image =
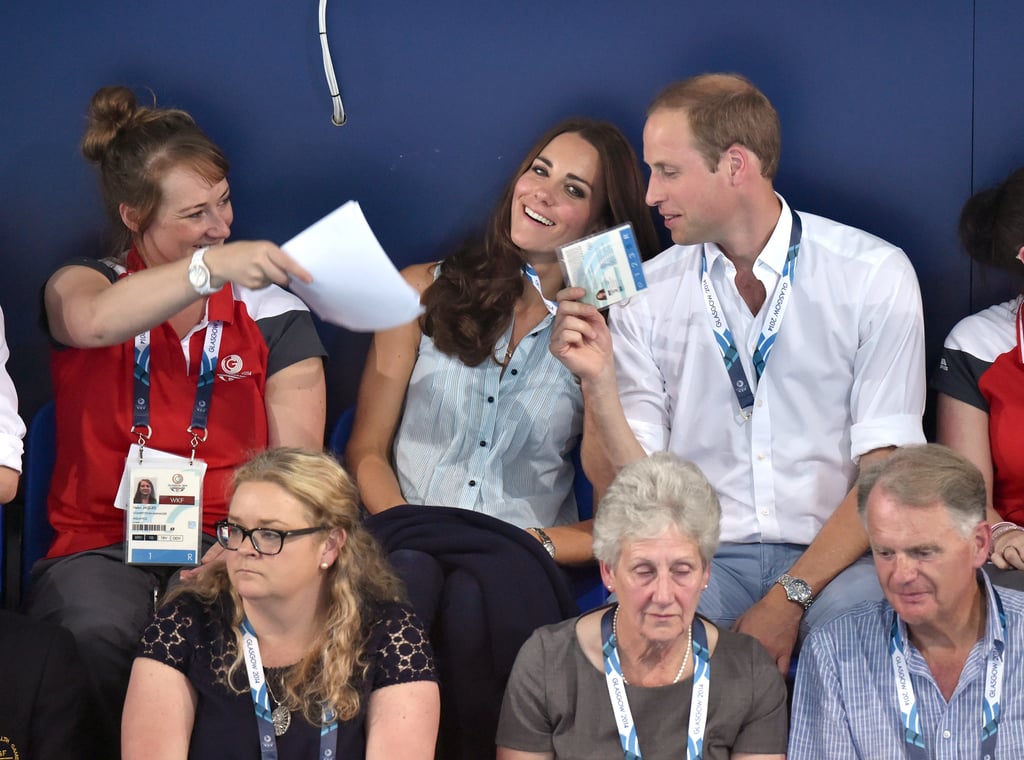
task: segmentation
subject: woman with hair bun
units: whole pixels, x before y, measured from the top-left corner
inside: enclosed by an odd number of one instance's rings
[[[103,87],[92,98],[82,152],[98,168],[105,205],[113,227],[115,242],[110,258],[72,261],[56,269],[44,289],[45,319],[55,347],[51,361],[56,406],[57,452],[47,511],[56,536],[46,558],[35,566],[28,613],[63,625],[75,635],[87,669],[96,713],[97,757],[116,757],[121,709],[137,639],[175,568],[130,563],[125,550],[126,514],[113,506],[123,477],[134,483],[144,474],[128,449],[133,443],[199,462],[192,497],[201,502],[204,562],[224,552],[213,540],[215,522],[225,517],[231,472],[254,451],[283,444],[320,450],[323,440],[325,399],[323,351],[306,306],[279,287],[294,277],[309,282],[309,273],[267,240],[227,243],[233,218],[226,157],[185,111],[139,105],[128,87]]]
[[[402,596],[401,587],[377,545],[361,523],[357,490],[343,469],[328,455],[283,447],[263,452],[237,470],[228,516],[217,524],[217,539],[226,551],[226,562],[208,565],[174,591],[143,633],[141,649],[133,667],[124,716],[123,744],[125,760],[199,759],[224,760],[277,756],[284,758],[365,758],[369,760],[431,760],[438,726],[439,698],[431,651],[423,629]]]
[[[937,440],[962,454],[980,469],[984,475],[989,497],[988,514],[993,540],[991,562],[999,569],[1024,570],[1024,460],[1021,456],[1020,432],[1024,426],[1024,295],[1019,295],[1006,302],[994,305],[959,322],[946,339],[939,368],[931,383],[938,392]],[[959,234],[962,246],[973,260],[1008,272],[1024,284],[1024,167],[1016,169],[1002,182],[969,198],[960,215]],[[995,574],[994,582],[1021,588],[1021,574]]]

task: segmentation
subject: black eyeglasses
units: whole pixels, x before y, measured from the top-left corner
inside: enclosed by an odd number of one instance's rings
[[[244,541],[248,537],[256,551],[264,555],[276,555],[282,551],[285,537],[306,535],[326,530],[326,526],[315,527],[284,531],[270,528],[261,528],[247,529],[226,520],[220,520],[215,525],[216,537],[218,541],[224,548],[233,551],[240,549]]]

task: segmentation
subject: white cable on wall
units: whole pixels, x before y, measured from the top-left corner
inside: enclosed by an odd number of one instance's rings
[[[325,74],[329,90],[333,103],[332,123],[336,126],[343,126],[348,120],[340,94],[331,57],[326,30],[326,12],[327,0],[319,0],[319,30]]]

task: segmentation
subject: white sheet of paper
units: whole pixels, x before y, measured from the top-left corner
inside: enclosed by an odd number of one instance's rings
[[[311,286],[293,279],[288,287],[324,320],[355,331],[373,331],[391,328],[410,322],[422,312],[417,291],[403,279],[376,239],[357,202],[349,201],[300,233],[281,247],[315,278]]]

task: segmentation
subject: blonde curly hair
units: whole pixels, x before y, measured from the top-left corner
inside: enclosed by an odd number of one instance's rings
[[[326,612],[319,624],[319,635],[304,658],[286,673],[279,702],[292,711],[301,712],[312,725],[321,725],[325,706],[341,721],[352,719],[360,710],[360,688],[367,676],[369,664],[366,654],[367,638],[380,602],[403,601],[404,589],[386,561],[382,549],[361,523],[357,487],[339,463],[330,455],[293,448],[273,448],[256,455],[235,472],[234,487],[251,482],[271,483],[279,486],[304,505],[311,524],[345,531],[347,537],[335,561],[324,573],[322,582],[326,598]],[[244,615],[241,600],[232,587],[224,563],[215,563],[181,585],[174,594],[191,593],[209,605],[226,592],[230,596],[236,654],[225,675],[226,686],[236,693],[248,692],[247,678],[236,677],[244,670],[241,626]]]

